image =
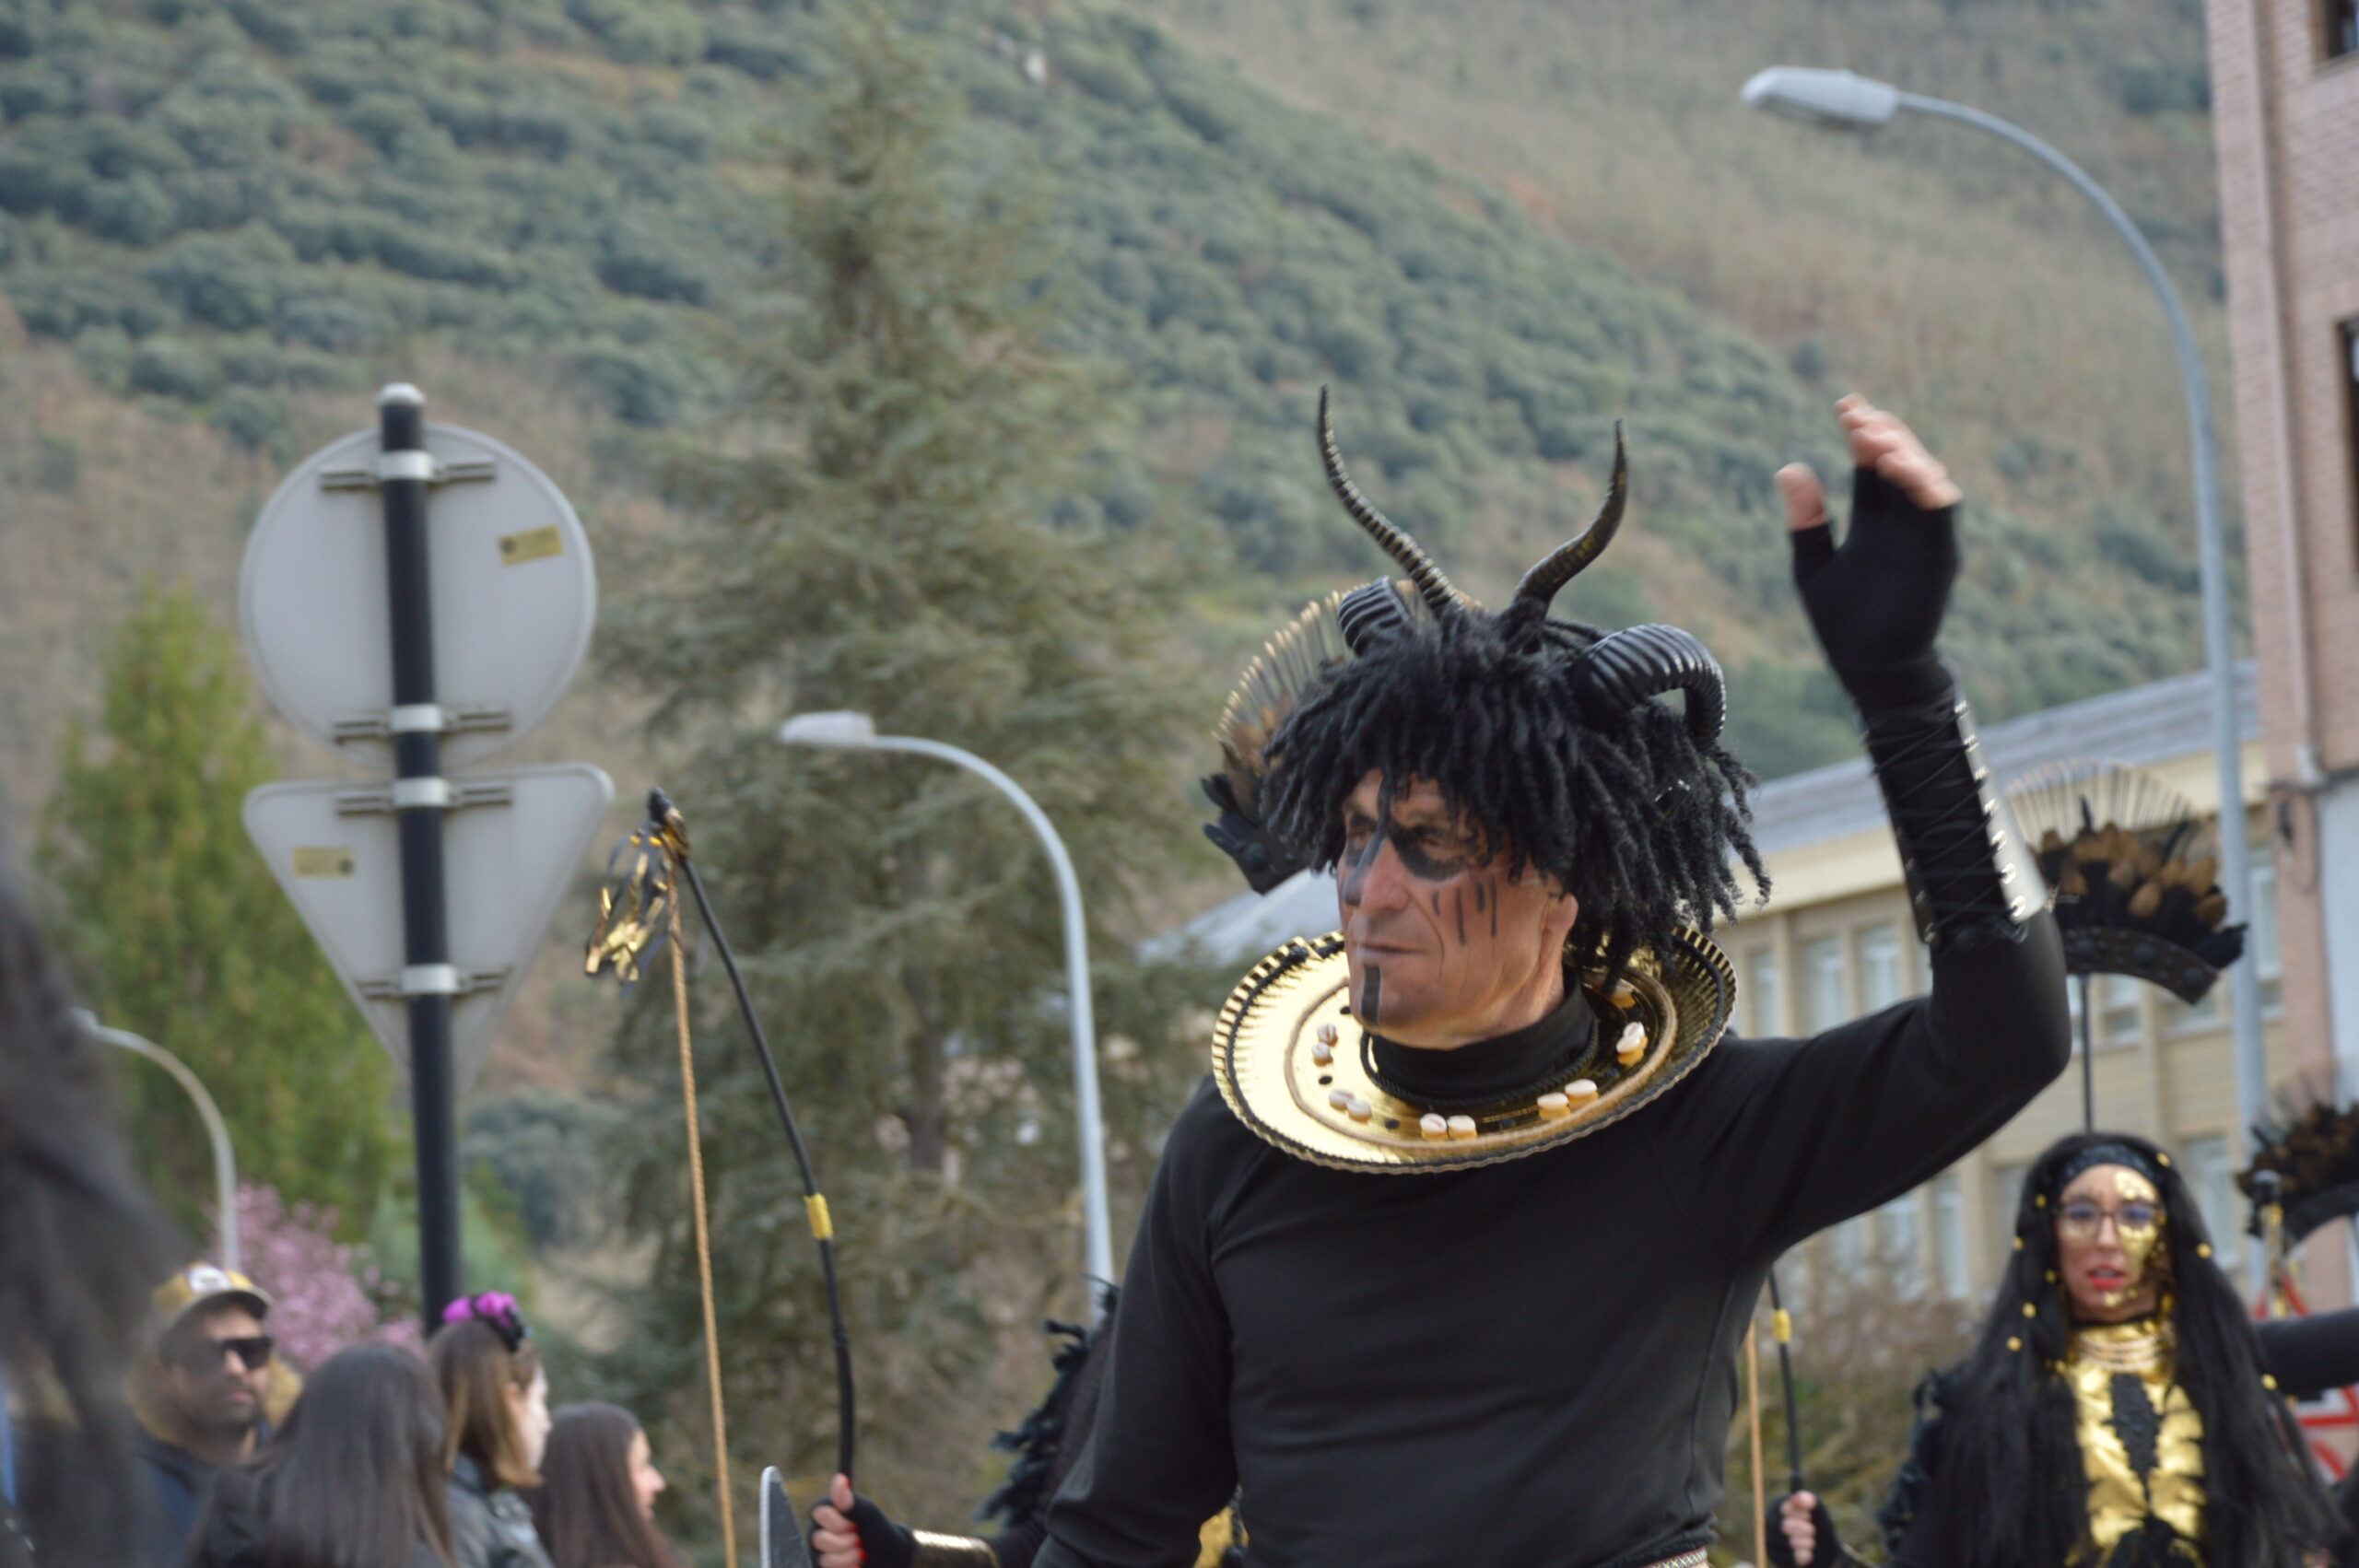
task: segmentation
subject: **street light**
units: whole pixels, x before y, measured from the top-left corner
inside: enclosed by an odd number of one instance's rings
[[[1848,71],[1778,66],[1757,72],[1742,88],[1742,101],[1751,107],[1829,128],[1864,133],[1882,127],[1903,109],[1966,123],[2026,151],[2066,179],[2103,214],[2132,253],[2164,310],[2183,381],[2189,427],[2206,660],[2212,695],[2212,723],[2219,797],[2220,849],[2225,884],[2236,909],[2251,918],[2249,859],[2243,822],[2237,696],[2210,393],[2203,366],[2183,304],[2154,250],[2117,202],[2081,168],[2048,143],[2005,120],[1963,104],[1911,93]],[[2267,1094],[2257,976],[2248,961],[2231,966],[2230,982],[2240,1128],[2257,1123]]]
[[[76,1015],[85,1029],[96,1037],[135,1052],[161,1067],[191,1098],[208,1134],[215,1168],[222,1249],[221,1265],[233,1273],[242,1272],[241,1241],[236,1207],[236,1171],[233,1153],[225,1121],[209,1094],[193,1071],[175,1056],[145,1037],[125,1030],[101,1024],[89,1011],[77,1009]]]
[[[836,749],[912,753],[947,761],[982,777],[1011,801],[1038,835],[1050,860],[1062,905],[1073,1038],[1073,1066],[1081,1149],[1087,1273],[1109,1285],[1114,1280],[1092,1005],[1083,910],[1078,881],[1065,848],[1049,818],[1023,789],[993,765],[960,748],[921,738],[879,734],[869,714],[839,710],[795,715],[781,725],[778,737],[782,743]],[[1094,1292],[1090,1310],[1093,1321],[1098,1310]]]

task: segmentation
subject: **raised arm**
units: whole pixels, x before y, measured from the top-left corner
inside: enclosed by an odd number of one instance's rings
[[[1222,1139],[1246,1138],[1207,1080],[1175,1127],[1156,1173],[1126,1270],[1090,1436],[1048,1513],[1048,1541],[1036,1560],[1038,1568],[1190,1568],[1197,1557],[1200,1527],[1228,1504],[1237,1480],[1228,1431],[1229,1346],[1226,1315],[1215,1290],[1207,1246],[1207,1225],[1225,1172],[1215,1149]]]
[[[1829,662],[1860,709],[1868,751],[1888,809],[1919,933],[1932,955],[1931,994],[1804,1041],[1755,1042],[1725,1048],[1716,1065],[1717,1092],[1693,1097],[1686,1124],[1696,1169],[1745,1171],[1743,1184],[1713,1193],[1697,1220],[1745,1256],[1769,1256],[1806,1235],[1908,1190],[1990,1134],[2063,1069],[2071,1048],[2060,951],[2036,868],[2012,832],[1983,763],[1966,704],[1934,645],[1958,561],[1954,486],[1904,424],[1854,397],[1838,404],[1856,464],[1851,530],[1838,546],[1816,476],[1799,464],[1782,471],[1800,593]]]

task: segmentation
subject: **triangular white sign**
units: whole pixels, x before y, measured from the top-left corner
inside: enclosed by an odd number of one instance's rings
[[[464,989],[452,1000],[452,1055],[457,1084],[463,1091],[479,1070],[493,1029],[510,1004],[612,802],[613,784],[602,770],[586,763],[452,776],[458,804],[443,813],[448,950]],[[387,784],[326,782],[269,784],[248,794],[242,810],[246,829],[380,1039],[405,1071],[408,1059],[406,1005],[398,989],[404,961],[398,827]]]

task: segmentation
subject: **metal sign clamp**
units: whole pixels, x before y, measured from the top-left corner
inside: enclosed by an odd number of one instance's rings
[[[359,981],[357,988],[365,998],[393,1000],[421,995],[462,996],[499,989],[511,973],[506,968],[484,971],[464,971],[449,965],[410,966],[395,978]]]
[[[339,792],[334,806],[339,816],[395,813],[423,806],[435,806],[446,810],[512,804],[513,790],[505,780],[481,781],[427,777],[403,778],[382,787],[359,787]]]
[[[355,742],[388,740],[397,734],[428,730],[440,734],[496,732],[512,728],[511,711],[504,706],[479,704],[418,704],[334,722],[331,734],[338,745]]]
[[[323,470],[317,476],[321,488],[330,490],[369,490],[393,480],[417,480],[434,485],[491,480],[497,477],[497,463],[491,459],[444,461],[422,451],[381,452],[374,464],[339,466]]]

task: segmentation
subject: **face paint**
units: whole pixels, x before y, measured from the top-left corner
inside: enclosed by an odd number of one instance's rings
[[[2157,1288],[2154,1271],[2167,1223],[2157,1188],[2142,1174],[2124,1165],[2100,1165],[2075,1181],[2057,1204],[2055,1227],[2066,1268],[2095,1307],[2110,1314],[2129,1306],[2142,1311]]]
[[[1564,895],[1540,875],[1508,876],[1508,859],[1479,826],[1458,816],[1437,789],[1422,780],[1396,793],[1373,771],[1341,808],[1343,832],[1334,871],[1356,1016],[1372,1029],[1381,1012],[1390,1037],[1405,1046],[1443,1046],[1470,1043],[1522,1026],[1563,992],[1563,913],[1573,907]],[[1470,887],[1477,918],[1466,912]]]
[[[2132,1274],[2131,1289],[2141,1282],[2161,1240],[2164,1223],[2159,1193],[2142,1175],[2127,1167],[2118,1167],[2116,1176],[2116,1188],[2122,1203],[2116,1212],[2115,1223]],[[2149,1217],[2143,1225],[2131,1223],[2142,1211]]]

